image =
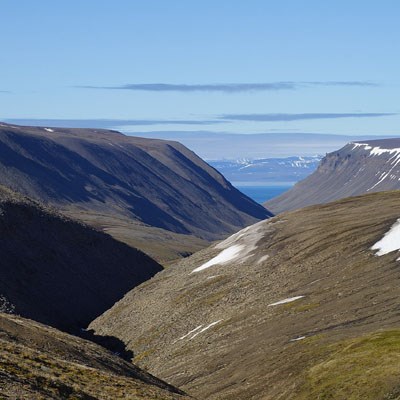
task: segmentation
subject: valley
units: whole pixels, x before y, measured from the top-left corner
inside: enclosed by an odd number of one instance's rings
[[[6,1],[1,1],[0,120],[0,400],[400,400],[400,120],[398,84],[400,25],[400,2],[308,1],[128,1]]]
[[[2,275],[0,286],[0,344],[2,356],[0,390],[10,398],[20,398],[145,399],[184,399],[187,393],[197,399],[351,399],[382,400],[397,397],[399,376],[400,321],[397,310],[399,242],[397,225],[400,213],[400,192],[397,188],[397,140],[350,144],[321,160],[317,169],[288,192],[269,201],[273,204],[288,195],[300,202],[302,197],[295,192],[302,188],[309,202],[318,204],[273,215],[239,192],[218,172],[178,144],[150,142],[125,137],[117,132],[62,130],[58,139],[46,128],[4,127],[2,137],[1,180],[6,186],[0,186]],[[124,155],[135,142],[147,149],[135,149],[142,157],[155,156],[166,174],[160,190],[180,192],[183,200],[195,203],[188,188],[174,186],[198,179],[212,208],[201,202],[197,216],[178,221],[173,202],[148,188],[151,209],[125,195],[142,181],[142,174],[154,166],[153,161],[127,170],[124,185],[119,173],[128,167],[116,160],[123,156],[103,151],[104,143],[118,144]],[[266,171],[265,167],[294,177],[299,169],[305,175],[315,169],[316,159],[246,161],[244,170]],[[231,162],[215,166],[239,175],[242,166]],[[338,200],[328,201],[335,181],[343,189],[334,193]],[[164,267],[149,256],[153,253],[164,261]],[[210,212],[210,217],[200,229],[200,220]],[[344,179],[350,182],[351,193],[345,191]],[[180,216],[184,217],[193,212],[190,207]],[[318,192],[318,178],[325,188]],[[85,148],[96,145],[95,154]],[[328,196],[323,202],[316,194]],[[154,214],[155,206],[164,211]],[[133,159],[131,152],[125,161]]]

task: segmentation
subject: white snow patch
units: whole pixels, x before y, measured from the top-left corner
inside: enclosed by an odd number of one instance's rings
[[[392,226],[389,231],[385,234],[383,238],[376,243],[370,248],[373,250],[377,250],[376,256],[381,256],[389,253],[393,251],[400,250],[400,217]],[[400,256],[399,258],[396,260],[400,260]]]
[[[200,329],[203,325],[200,325],[198,326],[183,336],[178,339],[178,340],[182,340],[184,339],[193,333]]]
[[[219,320],[214,322],[210,324],[194,334],[191,338],[188,339],[191,340],[201,333],[202,333],[210,328],[215,325],[222,321],[222,319]]]
[[[376,183],[366,191],[369,191],[373,189],[385,180],[388,176],[392,179],[391,174],[396,167],[400,164],[400,148],[394,148],[390,149],[382,148],[378,146],[374,147],[371,146],[366,143],[353,143],[353,150],[359,147],[363,147],[365,150],[369,150],[371,156],[380,156],[384,154],[392,155],[386,162],[391,166],[388,172],[383,172]]]
[[[210,267],[217,264],[224,264],[237,258],[244,246],[240,245],[234,245],[219,253],[218,255],[207,262],[196,268],[192,271],[192,273],[201,271]]]
[[[270,256],[269,255],[265,255],[263,256],[258,260],[257,264],[259,264],[267,260]]]
[[[286,298],[288,299],[281,300],[277,302],[269,304],[268,306],[274,306],[289,303],[305,297],[304,295],[300,295],[302,296],[297,296],[290,298]]]
[[[49,132],[54,132],[54,130],[50,128],[45,128],[43,129]]]
[[[365,150],[369,150],[371,156],[381,155],[387,153],[392,154],[396,154],[394,155],[400,154],[400,148],[394,148],[390,149],[382,148],[379,146],[372,147],[366,143],[358,143],[354,142],[353,145],[353,150],[359,147],[363,147]]]
[[[306,338],[306,336],[301,336],[290,340],[290,342],[294,342],[302,340]]]
[[[243,262],[250,258],[257,248],[257,244],[269,230],[265,220],[245,228],[214,246],[214,249],[222,249],[222,251],[215,257],[190,272],[192,273],[201,271],[215,265],[222,265],[232,261],[239,262]]]

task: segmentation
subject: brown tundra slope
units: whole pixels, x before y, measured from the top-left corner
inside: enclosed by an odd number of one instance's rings
[[[400,191],[368,194],[286,213],[246,228],[222,242],[199,252],[162,272],[152,279],[137,287],[90,325],[98,334],[118,336],[135,354],[134,362],[160,377],[202,399],[239,399],[310,400],[323,399],[350,400],[400,399],[400,314],[399,309],[400,267],[399,254],[396,250],[380,257],[370,248],[385,235],[400,216]]]
[[[33,321],[10,315],[0,313],[0,398],[14,400],[57,400],[61,399],[100,400],[171,400],[190,399],[184,393],[147,373],[94,343],[69,335]]]
[[[321,204],[342,198],[375,192],[400,189],[400,138],[393,139],[371,140],[349,143],[340,150],[327,154],[321,161],[317,170],[308,177],[298,183],[290,190],[279,196],[264,203],[266,207],[276,214],[282,212],[296,209],[315,204]]]
[[[77,331],[110,307],[128,291],[137,285],[149,279],[163,268],[160,265],[142,252],[116,240],[110,236],[64,216],[49,208],[0,186],[0,311],[12,311],[23,316],[69,331]]]
[[[29,127],[5,124],[0,124],[0,183],[18,192],[51,205],[94,226],[105,230],[118,239],[139,248],[163,261],[183,256],[206,246],[209,241],[220,239],[248,225],[272,215],[267,210],[237,190],[218,172],[181,144],[169,141],[148,139],[126,136],[118,132],[105,130]]]

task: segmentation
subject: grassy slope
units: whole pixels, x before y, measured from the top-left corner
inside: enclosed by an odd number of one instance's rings
[[[32,321],[0,313],[0,399],[13,399],[40,400],[44,399],[95,400],[117,400],[121,399],[144,400],[174,400],[188,398],[178,390],[155,378],[100,347],[90,342],[63,333]]]
[[[383,330],[327,345],[323,345],[310,353],[317,357],[313,364],[304,371],[304,382],[290,398],[300,400],[316,399],[327,400],[388,400],[400,399],[400,328],[391,330]],[[308,348],[306,340],[303,345]]]
[[[249,259],[215,266],[198,273],[190,272],[218,254],[220,250],[210,247],[166,270],[129,293],[110,310],[90,325],[100,333],[116,335],[135,351],[138,363],[156,374],[200,397],[211,399],[346,399],[389,399],[394,397],[399,384],[398,343],[397,331],[400,327],[398,304],[400,269],[396,253],[377,258],[369,248],[385,234],[400,215],[400,191],[369,194],[283,214],[261,224],[263,235],[251,241],[256,247]],[[223,321],[193,338],[179,339],[199,325],[205,326],[219,320]],[[306,296],[295,302],[269,308],[270,303],[298,295]],[[292,341],[304,335],[304,340]],[[267,254],[269,258],[259,262]]]

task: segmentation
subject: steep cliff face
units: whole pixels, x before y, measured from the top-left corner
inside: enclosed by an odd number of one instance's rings
[[[400,189],[400,139],[383,139],[385,140],[364,141],[349,143],[338,151],[330,153],[324,157],[316,171],[308,177],[295,185],[292,189],[278,197],[266,202],[265,206],[275,213],[292,210],[314,204],[319,204],[351,196],[374,192]]]

